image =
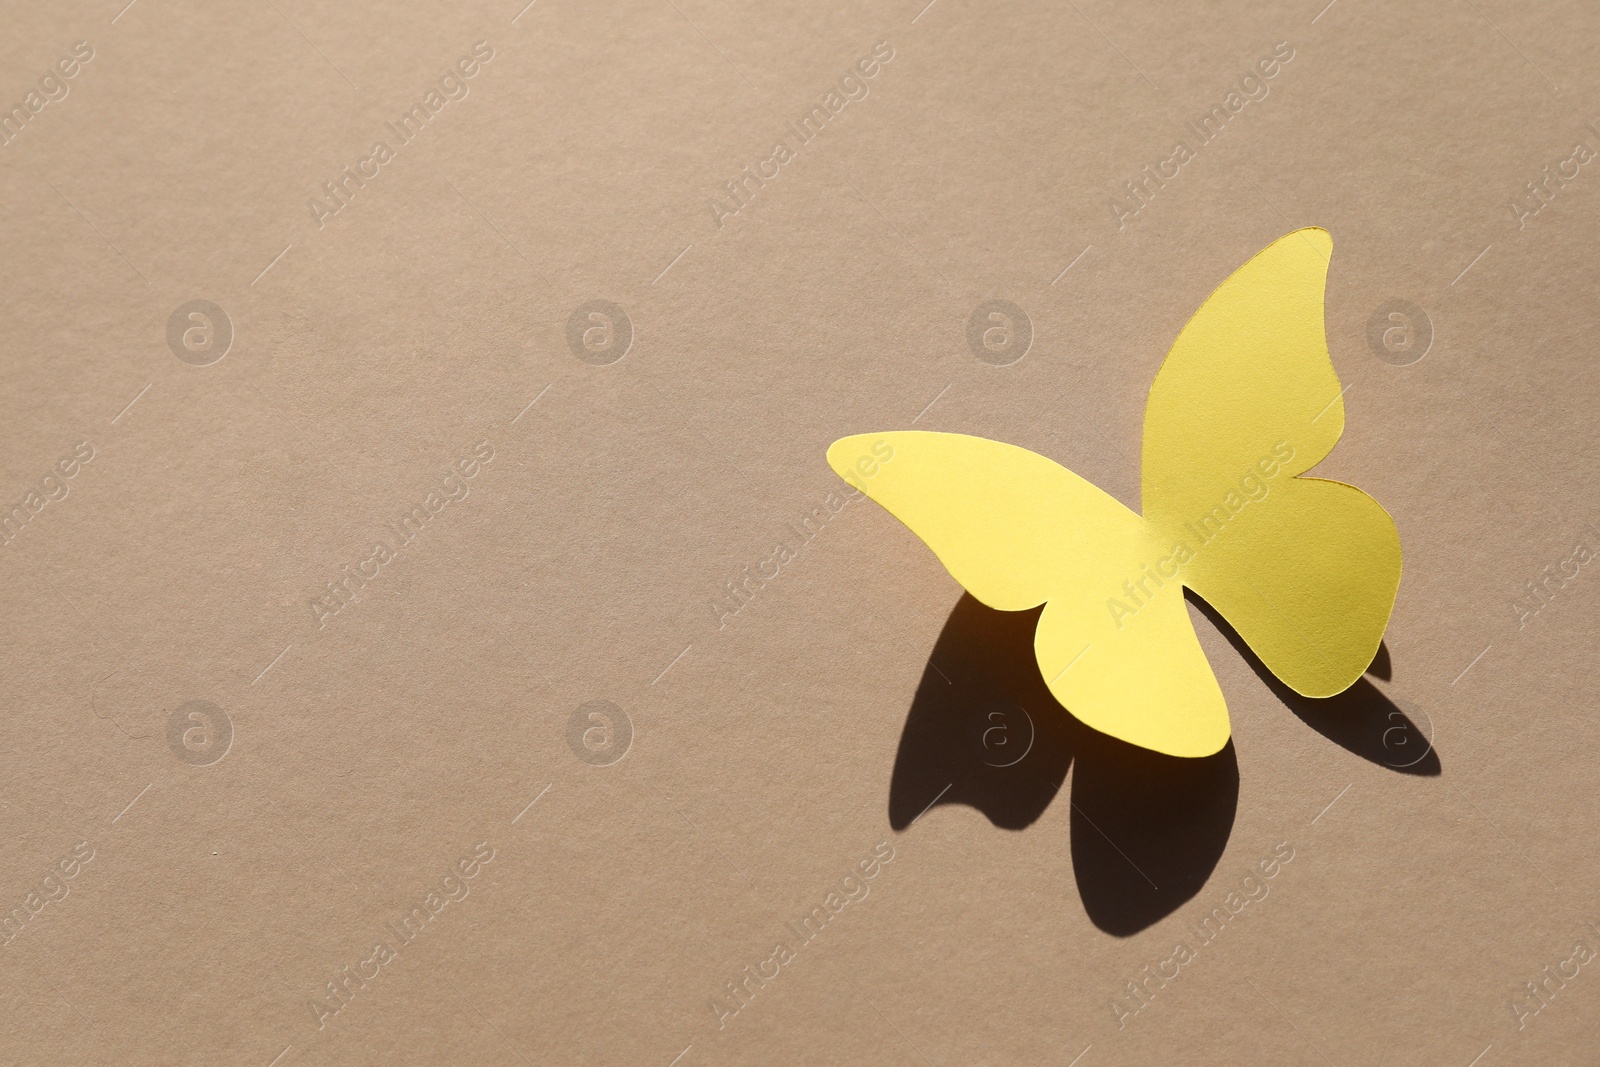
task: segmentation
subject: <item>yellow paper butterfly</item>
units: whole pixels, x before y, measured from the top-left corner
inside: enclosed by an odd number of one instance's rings
[[[974,597],[996,610],[1025,610],[1044,604],[1033,641],[1038,664],[1055,699],[1089,726],[1130,743],[1174,756],[1201,757],[1220,751],[1231,734],[1226,704],[1192,627],[1181,589],[1190,587],[1224,615],[1272,672],[1302,696],[1331,697],[1355,683],[1375,656],[1395,600],[1401,571],[1400,539],[1392,519],[1376,501],[1350,484],[1299,476],[1329,454],[1344,429],[1344,407],[1324,334],[1324,285],[1333,242],[1325,229],[1305,228],[1283,237],[1251,259],[1208,298],[1178,336],[1149,392],[1143,432],[1142,517],[1068,469],[1020,447],[960,434],[905,431],[843,437],[827,451],[830,467],[909,526]]]

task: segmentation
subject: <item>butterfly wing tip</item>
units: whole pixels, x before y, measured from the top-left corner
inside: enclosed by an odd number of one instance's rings
[[[1313,699],[1328,699],[1340,695],[1356,684],[1364,676],[1365,666],[1352,673],[1330,680],[1323,678],[1312,680],[1284,681],[1291,689],[1301,696]],[[1367,656],[1365,661],[1370,664],[1372,657]]]
[[[1325,258],[1331,256],[1333,245],[1331,233],[1325,228],[1318,226],[1310,226],[1302,228],[1287,236],[1298,236],[1310,241],[1316,245]]]
[[[829,445],[826,454],[827,462],[836,474],[842,475],[849,466],[850,460],[848,456],[852,450],[851,443],[859,439],[859,434],[838,439]]]
[[[1221,734],[1220,737],[1214,736],[1185,750],[1171,753],[1173,755],[1188,758],[1207,758],[1217,755],[1227,746],[1231,739],[1231,730]]]
[[[1219,740],[1213,739],[1197,742],[1182,742],[1176,743],[1169,741],[1154,742],[1148,741],[1141,743],[1134,740],[1130,743],[1168,757],[1187,759],[1203,759],[1215,756],[1225,748],[1231,739],[1230,735],[1225,735]]]
[[[835,440],[827,449],[826,458],[831,469],[841,478],[861,488],[860,482],[862,477],[872,477],[880,463],[893,455],[893,446],[887,439],[897,436],[880,432],[852,435]]]

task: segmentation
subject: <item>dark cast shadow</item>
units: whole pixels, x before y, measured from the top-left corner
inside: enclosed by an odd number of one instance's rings
[[[997,827],[1019,831],[1033,824],[1057,796],[1075,760],[1070,799],[1070,845],[1075,878],[1087,914],[1099,929],[1129,937],[1172,913],[1204,887],[1227,845],[1236,813],[1240,777],[1231,740],[1218,754],[1200,759],[1170,757],[1123,742],[1087,727],[1062,709],[1046,687],[1033,653],[1033,637],[1040,611],[996,612],[964,593],[950,615],[932,651],[908,713],[891,779],[888,804],[891,827],[902,832],[935,805],[964,804],[978,809]],[[1342,696],[1323,701],[1301,697],[1279,683],[1212,608],[1195,598],[1196,605],[1223,632],[1298,717],[1351,752],[1408,774],[1439,774],[1438,760],[1421,729],[1364,678]],[[1381,647],[1371,672],[1385,678],[1390,673],[1387,650]]]
[[[1306,697],[1296,693],[1275,676],[1215,608],[1187,588],[1184,595],[1236,649],[1271,691],[1304,723],[1347,750],[1374,763],[1400,773],[1435,777],[1442,773],[1442,763],[1432,745],[1431,722],[1420,726],[1365,676],[1341,693],[1329,698]],[[1367,674],[1387,681],[1391,679],[1392,669],[1387,646],[1382,641]]]
[[[1105,931],[1126,937],[1156,922],[1199,892],[1222,855],[1233,824],[1238,794],[1238,773],[1232,742],[1215,756],[1199,759],[1169,757],[1122,742],[1087,727],[1065,712],[1046,688],[1033,654],[1033,637],[1040,611],[999,612],[964,594],[950,616],[930,656],[906,722],[890,784],[890,825],[903,831],[934,805],[962,803],[978,809],[996,826],[1019,831],[1035,822],[1055,798],[1076,759],[1071,791],[1070,846],[1078,889],[1091,920]]]

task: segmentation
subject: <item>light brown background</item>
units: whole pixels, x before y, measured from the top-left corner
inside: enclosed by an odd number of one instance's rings
[[[4,635],[0,888],[10,909],[81,840],[95,857],[0,955],[0,1060],[9,1063],[680,1063],[1471,1063],[1573,1062],[1594,1047],[1600,976],[1586,969],[1519,1031],[1509,999],[1596,920],[1594,574],[1586,571],[1523,630],[1508,602],[1596,518],[1595,249],[1600,172],[1589,166],[1522,230],[1506,202],[1581,139],[1600,149],[1595,8],[1482,0],[1165,4],[714,4],[693,0],[345,4],[109,2],[5,5],[0,101],[16,102],[79,39],[96,57],[0,156],[0,282],[6,325],[0,385],[0,496],[9,508],[80,440],[98,454],[0,556]],[[1171,339],[1215,284],[1278,235],[1313,223],[1335,235],[1326,320],[1349,428],[1321,472],[1361,484],[1396,516],[1406,552],[1385,693],[1427,712],[1444,774],[1401,776],[1335,746],[1292,716],[1206,621],[1196,622],[1232,709],[1241,786],[1228,849],[1194,900],[1130,939],[1103,934],[1085,915],[1069,857],[1067,789],[1027,831],[1004,831],[967,806],[939,805],[904,833],[888,827],[887,786],[910,699],[959,589],[912,535],[871,504],[852,505],[722,629],[712,598],[836,485],[822,454],[835,436],[911,424],[1002,439],[1051,455],[1135,507],[1143,397]],[[319,630],[306,602],[484,438],[496,458],[356,604]],[[721,229],[705,203],[880,40],[896,50],[869,92]],[[1297,850],[1270,890],[1120,1031],[1109,999],[1280,841]],[[369,987],[320,1030],[307,1003],[471,847],[486,840],[496,858]],[[323,230],[306,200],[482,39],[493,62]],[[1106,201],[1281,41],[1296,58],[1122,231]],[[896,859],[820,938],[720,1031],[707,1003],[885,839]],[[966,317],[992,296],[1024,307],[1036,336],[1023,361],[997,369],[967,351]],[[567,315],[594,297],[626,307],[636,338],[620,363],[591,367],[566,348]],[[1395,369],[1367,349],[1366,318],[1392,297],[1426,309],[1435,339],[1421,363]],[[195,297],[224,307],[236,336],[221,363],[189,367],[166,346],[167,316]],[[606,768],[579,762],[564,737],[574,707],[611,699],[632,718],[632,751]],[[195,698],[221,706],[235,733],[222,761],[195,767],[167,747],[167,717]]]

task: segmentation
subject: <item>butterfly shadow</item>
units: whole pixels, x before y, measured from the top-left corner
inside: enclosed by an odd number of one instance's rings
[[[1034,658],[1033,637],[1040,611],[996,612],[965,593],[950,614],[931,654],[908,713],[890,783],[888,808],[892,828],[902,832],[938,804],[966,804],[978,809],[997,827],[1021,831],[1037,820],[1060,792],[1073,762],[1069,828],[1074,877],[1087,914],[1097,927],[1116,936],[1131,936],[1173,912],[1203,888],[1228,844],[1237,808],[1239,775],[1232,741],[1214,756],[1197,759],[1170,757],[1123,742],[1087,727],[1063,711],[1047,688]],[[1402,713],[1363,680],[1372,693],[1352,697],[1343,708],[1307,708],[1284,696],[1294,713],[1349,750],[1391,766],[1401,748],[1399,722],[1386,716]],[[1207,605],[1199,605],[1238,646],[1243,644]],[[1429,771],[1424,758],[1405,769],[1412,773],[1438,773],[1436,755]],[[1342,713],[1368,725],[1348,728],[1337,721]],[[1377,750],[1368,744],[1379,721]],[[1244,649],[1259,673],[1266,669]]]
[[[1344,691],[1329,698],[1309,698],[1296,693],[1275,676],[1215,608],[1187,588],[1184,595],[1233,646],[1268,687],[1300,720],[1352,753],[1398,773],[1433,777],[1442,774],[1442,763],[1432,744],[1431,721],[1425,730],[1365,676]],[[1365,674],[1388,682],[1392,677],[1392,666],[1387,646],[1380,642],[1379,649]]]

